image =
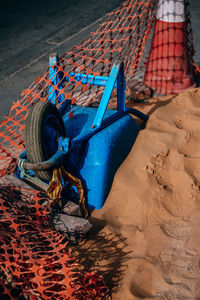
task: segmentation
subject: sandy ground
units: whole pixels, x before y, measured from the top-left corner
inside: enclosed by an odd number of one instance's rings
[[[138,105],[140,109],[149,114],[150,118],[145,129],[141,130],[134,146],[127,158],[116,173],[111,191],[103,208],[92,213],[91,221],[95,224],[96,230],[84,244],[78,246],[77,252],[80,261],[88,271],[96,271],[104,275],[106,282],[110,288],[113,299],[200,299],[200,293],[200,149],[200,88],[195,88],[176,96],[163,97],[159,99],[153,98],[149,104]]]

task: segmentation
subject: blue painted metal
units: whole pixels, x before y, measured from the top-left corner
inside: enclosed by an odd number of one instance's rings
[[[117,100],[118,98],[117,105],[117,110],[121,111],[125,111],[125,97],[126,83],[124,75],[124,65],[125,64],[121,63],[117,78]]]
[[[127,110],[126,108],[126,113],[130,114],[129,113],[137,117],[146,122],[147,120],[148,122],[149,116],[141,112],[136,109],[132,108],[128,108]]]
[[[56,97],[58,103],[62,102],[65,98],[64,94],[62,94],[57,97],[58,94],[58,90],[53,90],[53,86],[56,86],[58,83],[58,89],[62,89],[63,87],[62,82],[60,82],[62,78],[61,74],[58,72],[57,72],[58,70],[56,66],[57,65],[59,61],[58,56],[58,54],[51,54],[49,57],[49,80],[51,80],[51,84],[53,85],[49,85],[49,89],[48,92],[49,96],[48,97],[48,101],[55,105],[57,104],[56,101]]]
[[[82,74],[69,73],[70,76],[74,77],[75,82],[76,81],[81,81],[82,84],[88,84],[105,86],[105,89],[98,109],[94,120],[92,126],[93,128],[98,127],[100,128],[106,109],[108,105],[113,88],[117,88],[117,109],[120,111],[125,111],[125,98],[126,82],[124,76],[124,64],[122,63],[115,63],[113,66],[109,77],[97,76]],[[69,81],[69,77],[66,77],[66,80]]]
[[[86,193],[89,208],[100,209],[103,205],[109,193],[113,180],[115,172],[123,161],[131,149],[138,134],[139,128],[135,120],[126,112],[118,112],[111,110],[106,110],[104,123],[105,127],[95,132],[92,136],[91,123],[95,115],[97,110],[93,108],[81,108],[77,106],[74,109],[74,116],[72,119],[64,118],[64,122],[66,130],[71,141],[71,147],[65,161],[65,168],[74,175],[81,179]]]
[[[136,116],[145,121],[147,121],[149,117],[141,112],[135,109],[131,108],[128,109],[126,109],[125,112],[123,112],[112,110],[112,114],[109,115],[109,117],[107,113],[107,118],[105,118],[102,122],[101,127],[97,127],[93,129],[90,127],[84,132],[75,137],[71,140],[71,145],[69,150],[70,152],[73,148],[76,145],[86,141],[96,134],[97,133],[113,123],[117,121],[126,115],[131,114]],[[76,107],[74,111],[76,111],[77,108]],[[80,111],[80,108],[77,109]],[[84,110],[85,111],[86,111],[85,107]],[[92,110],[95,111],[95,109]]]
[[[71,72],[70,71],[69,76],[66,77],[66,81],[69,82],[70,80],[73,81],[79,81],[83,84],[95,85],[100,86],[106,86],[107,82],[109,77],[103,76],[96,76],[88,74],[84,74]],[[118,87],[117,86],[117,82],[115,82],[114,88]]]
[[[128,108],[125,112],[116,111],[112,110],[106,112],[107,117],[103,121],[101,127],[97,127],[93,130],[89,125],[87,130],[83,131],[85,132],[80,132],[80,134],[76,135],[79,131],[79,125],[82,126],[82,122],[74,123],[72,124],[77,126],[76,127],[68,128],[68,124],[65,124],[70,131],[67,135],[71,138],[67,138],[59,137],[59,143],[57,152],[49,159],[40,163],[40,170],[45,170],[50,168],[59,166],[59,165],[66,154],[74,150],[76,146],[88,141],[92,137],[99,132],[113,123],[117,121],[126,115],[131,114],[136,116],[145,121],[148,121],[148,116],[137,110],[132,108]],[[76,112],[75,116],[73,119],[74,121],[77,117],[77,109],[79,113],[82,109],[84,112],[84,116],[88,108],[81,108],[75,105],[74,112]],[[20,159],[27,159],[26,151],[20,154]],[[33,170],[37,170],[38,166],[32,166],[35,164],[31,164]],[[69,118],[65,116],[65,123]],[[96,110],[92,108],[93,112]],[[78,115],[80,118],[79,114]]]
[[[130,113],[146,121],[149,117],[134,109],[125,110],[125,94],[126,84],[124,76],[124,65],[122,63],[113,65],[110,75],[107,80],[104,92],[98,109],[90,108],[85,108],[74,106],[73,112],[74,114],[73,119],[64,118],[64,122],[67,134],[71,140],[71,146],[65,162],[65,166],[69,172],[80,178],[84,185],[89,207],[95,209],[100,209],[103,205],[110,190],[115,172],[123,161],[131,149],[137,136],[139,131],[139,127],[136,122],[129,114]],[[116,87],[117,82],[117,111],[111,110],[106,110],[114,87]],[[94,116],[94,122],[91,121]]]
[[[87,75],[70,73],[69,75],[74,77],[74,81],[80,81],[84,84],[94,84],[106,86],[98,109],[73,105],[73,111],[74,115],[72,119],[68,118],[68,112],[71,105],[69,98],[65,101],[67,105],[62,105],[61,111],[67,136],[65,139],[61,138],[59,140],[58,150],[55,154],[55,147],[49,141],[51,135],[55,141],[55,133],[52,128],[51,122],[47,122],[45,130],[47,133],[46,143],[50,143],[47,149],[53,148],[54,154],[48,161],[40,163],[45,171],[45,165],[57,166],[60,164],[64,164],[65,169],[82,180],[89,208],[98,209],[102,207],[110,190],[115,173],[118,168],[130,151],[139,132],[139,127],[134,119],[128,114],[132,114],[147,122],[148,116],[133,108],[125,109],[125,92],[126,84],[124,76],[124,68],[123,63],[120,64],[114,64],[109,77]],[[113,88],[117,88],[117,110],[107,110],[108,104]],[[50,81],[54,80],[58,83],[58,75],[55,69],[55,57],[52,57],[50,71]],[[53,91],[49,101],[54,102],[57,95]],[[69,82],[69,76],[65,79]]]
[[[115,82],[117,78],[117,77],[120,67],[119,63],[118,65],[114,64],[111,71],[110,75],[105,88],[101,101],[94,120],[92,126],[93,128],[98,127],[100,127],[109,101],[111,96],[112,91],[114,87]]]
[[[58,151],[63,152],[63,150],[66,154],[68,152],[69,148],[70,141],[69,138],[67,138],[59,137],[58,147]]]

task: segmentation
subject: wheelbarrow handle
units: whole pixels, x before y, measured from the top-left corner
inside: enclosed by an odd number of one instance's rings
[[[67,152],[58,150],[50,159],[45,161],[36,163],[32,163],[28,161],[24,161],[23,164],[23,168],[27,170],[33,170],[42,171],[54,168],[58,166],[62,163],[63,158],[65,157],[66,153]]]

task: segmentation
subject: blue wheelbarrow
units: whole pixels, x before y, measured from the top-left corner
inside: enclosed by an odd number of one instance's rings
[[[87,75],[70,73],[70,77],[73,76],[74,81],[78,81],[84,84],[90,84],[100,86],[106,86],[98,108],[88,107],[84,107],[77,105],[72,105],[73,117],[69,119],[69,112],[71,108],[70,100],[66,99],[62,104],[58,110],[55,105],[56,103],[56,95],[51,86],[49,87],[50,91],[49,102],[39,102],[34,105],[27,118],[25,130],[25,151],[21,156],[23,159],[23,168],[36,176],[46,183],[50,181],[52,174],[52,170],[57,167],[62,166],[70,173],[80,179],[83,185],[88,207],[94,209],[100,209],[103,205],[110,191],[115,173],[130,151],[134,143],[140,129],[136,121],[131,115],[138,117],[144,121],[148,121],[148,116],[137,110],[132,108],[125,109],[125,94],[126,84],[124,76],[124,68],[123,63],[114,63],[109,77]],[[107,108],[112,92],[115,87],[117,90],[117,110]],[[59,79],[55,77],[56,71],[52,62],[55,57],[52,57],[50,61],[50,78],[52,83]],[[64,80],[69,81],[68,76]]]

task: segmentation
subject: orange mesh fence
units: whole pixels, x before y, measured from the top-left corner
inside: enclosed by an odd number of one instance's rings
[[[50,210],[50,202],[45,193],[15,187],[11,186],[1,185],[0,190],[0,272],[2,280],[0,282],[0,298],[11,299],[18,298],[23,295],[29,296],[29,299],[37,299],[37,297],[44,299],[94,299],[105,296],[107,290],[101,277],[94,274],[82,273],[76,271],[77,267],[74,263],[74,258],[69,257],[70,252],[68,247],[66,238],[49,227],[48,215]]]
[[[59,63],[55,66],[59,75],[60,80],[57,84],[53,85],[49,79],[49,71],[45,72],[42,76],[37,78],[28,89],[23,91],[20,98],[12,106],[9,114],[2,120],[0,128],[0,160],[2,164],[1,171],[1,175],[6,174],[8,165],[14,163],[13,158],[16,158],[24,150],[23,135],[26,117],[31,107],[38,101],[48,101],[49,93],[57,93],[57,100],[62,94],[66,99],[70,99],[75,103],[86,106],[93,101],[97,101],[102,93],[103,87],[92,86],[88,84],[84,85],[80,82],[75,82],[74,77],[69,74],[71,72],[107,76],[111,69],[113,62],[117,60],[125,61],[125,72],[130,79],[139,68],[143,68],[144,64],[141,61],[143,52],[148,35],[152,26],[154,13],[154,4],[149,0],[130,0],[125,2],[120,8],[107,15],[105,22],[100,26],[98,30],[90,35],[88,39],[82,42],[80,46],[75,46],[72,50],[66,53],[59,58]],[[69,83],[64,79],[69,77]],[[49,87],[52,87],[51,92]]]
[[[54,85],[49,78],[49,70],[35,80],[28,89],[23,91],[20,97],[13,105],[8,115],[2,121],[0,125],[0,177],[14,172],[19,154],[23,152],[24,148],[23,134],[27,115],[32,106],[39,101],[47,101],[53,92],[56,96],[57,106],[61,105],[61,99],[70,99],[80,105],[87,106],[93,102],[99,101],[103,91],[103,87],[82,84],[81,81],[75,81],[74,73],[108,76],[111,70],[112,64],[116,61],[124,61],[126,78],[128,82],[138,74],[144,73],[147,61],[146,51],[152,26],[154,25],[156,1],[146,0],[129,0],[124,2],[120,8],[107,15],[104,23],[100,25],[97,31],[91,34],[89,38],[60,57],[58,63],[53,66],[59,79]],[[96,299],[100,297],[104,297],[107,291],[101,278],[96,275],[75,272],[75,267],[70,257],[67,243],[63,236],[49,228],[48,216],[50,203],[46,196],[32,191],[23,191],[16,188],[0,186],[0,224],[1,232],[0,243],[1,247],[0,258],[1,265],[0,269],[2,281],[0,283],[0,297],[4,294],[10,295],[11,300],[17,294],[16,298],[24,294],[28,295],[31,300],[38,296],[44,299],[77,299]],[[191,29],[189,25],[188,29],[191,36]],[[71,110],[69,118],[74,114]]]

